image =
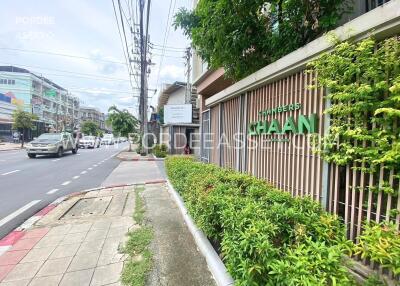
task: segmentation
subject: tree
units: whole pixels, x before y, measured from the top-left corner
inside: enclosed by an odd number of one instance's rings
[[[81,132],[87,135],[90,135],[97,136],[99,128],[98,124],[96,122],[92,121],[84,121],[81,127]]]
[[[350,10],[349,5],[352,1],[348,0],[268,0],[199,0],[195,10],[189,11],[182,7],[175,16],[174,25],[175,29],[182,28],[185,35],[191,39],[196,51],[209,65],[213,69],[224,67],[227,77],[238,80],[254,72],[306,44],[326,32],[334,28],[343,15]]]
[[[139,123],[136,117],[131,114],[128,110],[120,110],[114,105],[109,108],[109,115],[107,121],[112,127],[114,133],[118,134],[119,136],[123,136],[129,138],[130,133],[137,133],[137,130]],[[129,151],[131,151],[131,141],[129,140]]]
[[[24,145],[25,131],[27,129],[32,129],[34,125],[34,121],[37,120],[37,116],[31,113],[25,111],[21,109],[18,109],[14,111],[12,115],[13,119],[13,128],[16,129],[21,130],[22,128],[22,134],[21,147],[22,149]]]

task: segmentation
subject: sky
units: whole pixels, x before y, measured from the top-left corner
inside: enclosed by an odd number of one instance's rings
[[[132,76],[132,88],[130,82],[122,45],[114,13],[112,0],[37,0],[33,1],[19,0],[1,0],[2,7],[7,9],[0,9],[0,65],[12,65],[30,70],[49,79],[68,90],[74,95],[80,97],[81,105],[99,108],[102,112],[106,112],[109,106],[114,104],[121,108],[127,109],[137,116],[138,103],[136,84],[135,80]],[[149,78],[149,103],[155,107],[157,103],[157,93],[164,83],[168,83],[185,80],[184,50],[189,45],[189,41],[183,36],[182,31],[174,29],[171,25],[174,15],[180,7],[191,7],[192,0],[151,0],[151,6],[149,30],[150,40],[154,47],[152,51],[151,61],[156,64],[151,66],[151,72]],[[127,19],[131,19],[128,13],[127,4],[138,0],[120,0]],[[162,47],[165,42],[168,48],[163,55]],[[131,38],[130,32],[126,31],[129,43]]]

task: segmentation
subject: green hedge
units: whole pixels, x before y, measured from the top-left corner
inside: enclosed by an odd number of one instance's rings
[[[155,145],[153,149],[153,153],[156,157],[160,158],[164,158],[166,157],[168,153],[168,149],[167,145],[163,144],[157,144],[159,145]]]
[[[344,228],[337,218],[323,211],[320,205],[307,198],[301,199],[292,198],[289,194],[275,189],[263,181],[251,176],[215,166],[194,161],[192,157],[173,156],[166,159],[166,167],[169,178],[175,189],[179,192],[196,223],[210,239],[221,243],[221,255],[230,273],[236,281],[235,285],[285,285],[355,285],[344,266],[343,254],[350,250],[351,246],[345,238]]]

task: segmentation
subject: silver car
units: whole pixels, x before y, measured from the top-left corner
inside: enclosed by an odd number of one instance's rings
[[[34,158],[38,155],[54,155],[58,157],[62,157],[65,152],[70,151],[74,154],[76,154],[78,149],[78,143],[73,137],[70,133],[44,133],[37,138],[26,145],[27,154],[29,158]]]

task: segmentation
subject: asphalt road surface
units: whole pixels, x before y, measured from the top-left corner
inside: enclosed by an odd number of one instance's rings
[[[100,186],[101,184],[118,164],[119,160],[114,157],[118,153],[127,146],[127,142],[110,146],[101,146],[101,148],[91,149],[79,149],[78,154],[74,155],[70,152],[66,153],[63,157],[59,158],[39,156],[35,159],[29,159],[26,154],[26,150],[10,151],[4,151],[0,152],[0,239],[2,238],[38,211],[60,197],[75,192]]]

